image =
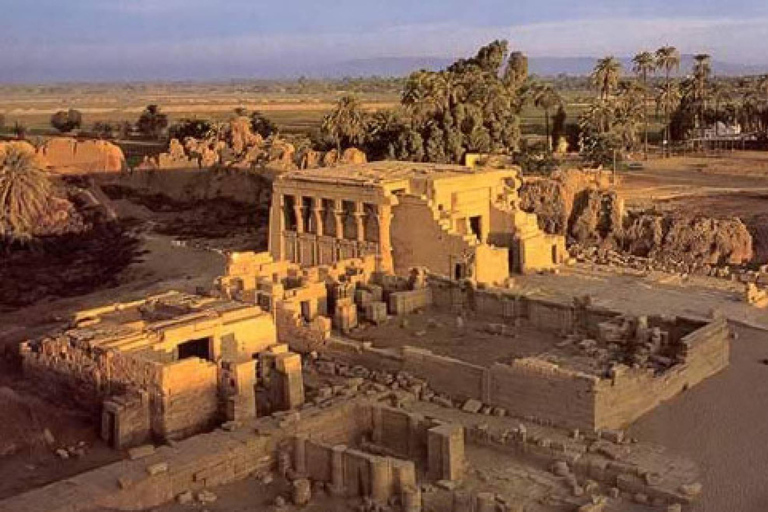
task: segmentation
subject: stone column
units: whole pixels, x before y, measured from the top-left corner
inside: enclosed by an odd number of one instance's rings
[[[355,203],[355,208],[354,215],[356,226],[356,238],[358,242],[365,242],[365,224],[364,220],[365,212],[365,204],[359,201]]]
[[[308,440],[306,435],[297,435],[294,441],[294,467],[299,477],[303,477],[307,475],[306,454],[306,444]]]
[[[333,447],[331,461],[331,494],[335,496],[341,496],[345,493],[344,484],[345,479],[344,470],[344,456],[347,449],[346,445],[338,445]]]
[[[303,208],[303,197],[296,194],[294,204],[294,212],[296,219],[296,233],[303,233],[305,229],[304,227]]]
[[[284,237],[284,233],[286,228],[285,217],[285,195],[277,192],[273,198],[273,203],[270,212],[269,249],[269,251],[275,261],[279,261],[285,258]]]
[[[323,210],[323,199],[315,197],[313,200],[313,210],[312,208],[313,218],[315,223],[317,236],[323,236],[324,227]]]
[[[336,239],[344,239],[344,222],[343,215],[344,217],[343,200],[334,200],[334,211],[333,209],[335,223]]]
[[[391,233],[392,210],[391,205],[384,203],[378,205],[377,212],[377,218],[379,229],[378,238],[377,242],[379,246],[380,260],[380,271],[387,272],[394,272],[393,260],[392,256]]]
[[[383,457],[376,457],[371,459],[370,464],[371,488],[371,498],[375,501],[382,504],[386,504],[391,496],[392,490],[392,475],[390,459]]]

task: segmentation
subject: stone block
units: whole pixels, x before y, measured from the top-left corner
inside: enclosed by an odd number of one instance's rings
[[[470,413],[478,413],[482,409],[483,405],[480,401],[473,399],[468,399],[462,407],[462,411]]]
[[[462,480],[464,468],[464,429],[459,425],[445,424],[431,428],[428,432],[427,440],[428,456],[428,470],[430,477],[435,480]]]

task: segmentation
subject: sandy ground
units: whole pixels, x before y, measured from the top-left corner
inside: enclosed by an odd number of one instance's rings
[[[685,279],[675,275],[656,272],[644,277],[639,277],[628,272],[622,276],[622,271],[586,264],[578,264],[563,269],[558,276],[542,274],[515,277],[516,286],[521,292],[553,297],[590,295],[595,305],[641,315],[662,314],[710,318],[713,311],[718,311],[734,321],[757,327],[768,329],[768,308],[759,309],[748,305],[742,300],[743,289],[742,285],[721,279],[695,276]]]
[[[728,191],[768,189],[768,152],[737,152],[715,157],[678,157],[666,159],[653,159],[642,163],[644,169],[622,172],[620,176],[619,191],[630,202],[645,199],[661,199],[675,196]]]
[[[768,367],[760,361],[768,356],[768,334],[750,329],[739,328],[739,338],[732,343],[731,366],[720,374],[700,384],[690,391],[664,404],[639,420],[630,430],[639,439],[663,444],[672,450],[698,461],[703,471],[704,490],[700,500],[691,508],[691,512],[765,512],[768,508],[768,489],[766,482],[768,465]]]

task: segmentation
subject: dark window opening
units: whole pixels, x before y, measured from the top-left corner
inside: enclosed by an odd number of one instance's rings
[[[178,345],[178,359],[180,360],[188,358],[195,357],[205,360],[211,360],[210,345],[210,338],[202,338],[200,339],[192,340]]]
[[[480,241],[481,237],[482,229],[481,231],[482,220],[482,216],[474,216],[469,218],[470,226],[471,230]]]
[[[297,219],[295,213],[295,197],[287,195],[284,198],[284,206],[285,226],[286,230],[291,231],[296,231],[297,225]]]
[[[304,197],[302,201],[302,211],[303,223],[305,231],[309,233],[317,233],[313,212],[312,210],[313,206],[313,200],[309,197]]]
[[[552,246],[552,260],[553,264],[557,264],[558,262],[558,255],[557,246]]]
[[[455,270],[454,272],[455,276],[455,280],[460,280],[465,278],[466,269],[465,265],[461,263],[457,263],[455,266]]]
[[[301,304],[301,314],[304,320],[308,322],[312,321],[311,314],[311,308],[310,301],[302,301]]]

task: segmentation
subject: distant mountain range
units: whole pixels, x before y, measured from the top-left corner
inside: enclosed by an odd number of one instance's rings
[[[418,69],[436,70],[443,69],[457,59],[437,57],[392,57],[390,58],[373,58],[344,61],[326,64],[322,67],[307,69],[305,75],[313,77],[374,76],[405,76]],[[576,76],[584,76],[590,74],[598,58],[594,57],[545,57],[529,57],[529,72],[541,76],[555,76],[561,74]],[[768,65],[759,66],[712,60],[713,74],[724,76],[768,74]],[[693,55],[684,55],[681,59],[680,75],[684,75],[690,72],[693,65]],[[631,57],[620,58],[626,73],[632,70]]]

